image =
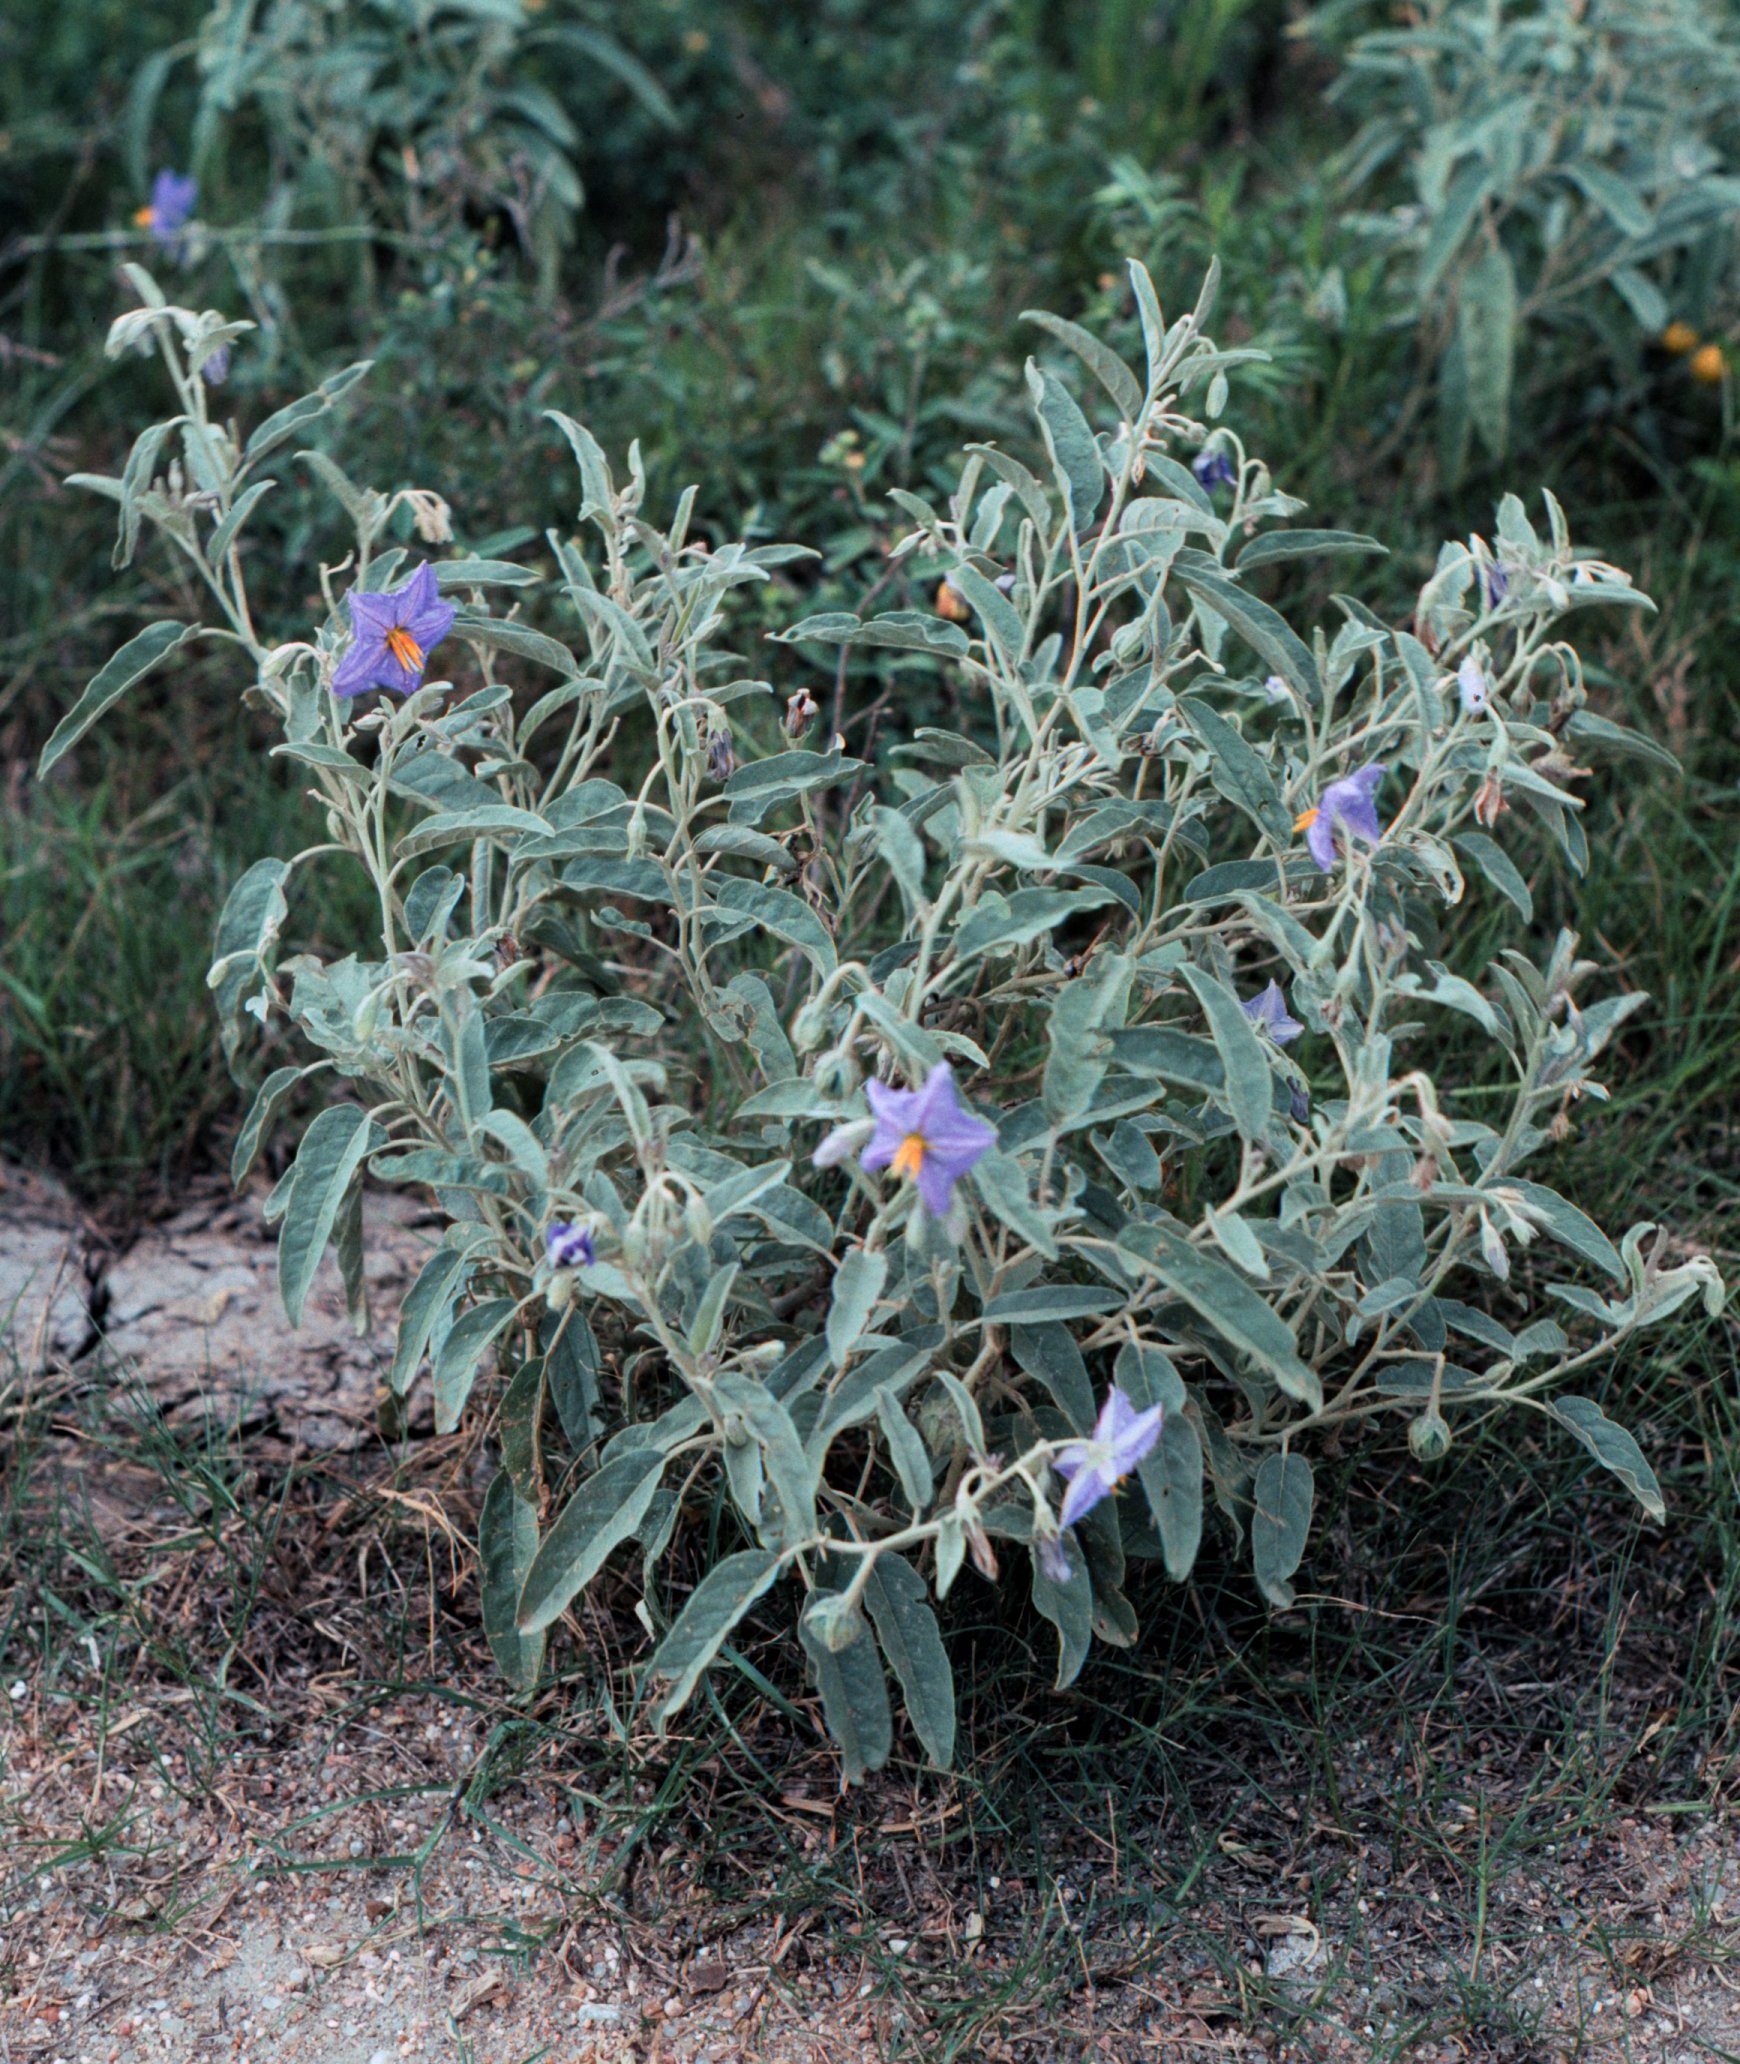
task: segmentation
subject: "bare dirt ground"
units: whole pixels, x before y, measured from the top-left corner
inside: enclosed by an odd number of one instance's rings
[[[1314,2059],[1689,2064],[1740,2056],[1740,1834],[1717,1758],[1635,1777],[1671,1716],[1650,1634],[1600,1633],[1594,1592],[1454,1681],[1370,1687],[1370,1719],[1319,1756],[1247,1719],[1235,1695],[1180,1746],[1156,1734],[1104,1797],[1075,1778],[1080,1707],[1052,1698],[956,1780],[898,1765],[849,1795],[798,1689],[782,1714],[741,1685],[685,1738],[654,1742],[621,1718],[633,1689],[577,1662],[527,1705],[506,1701],[478,1632],[464,1533],[477,1453],[425,1440],[410,1463],[369,1445],[388,1313],[359,1341],[327,1291],[313,1331],[287,1337],[271,1296],[270,1251],[241,1207],[204,1206],[119,1256],[92,1246],[54,1189],[15,1177],[0,1204],[14,1375],[0,1390],[1,1552],[0,1609],[0,2064],[533,2064],[860,2064],[860,2060]],[[415,1265],[415,1218],[386,1210],[376,1251],[383,1307]],[[194,1426],[224,1421],[164,1464],[165,1418]],[[1637,1584],[1672,1601],[1685,1579],[1644,1569]],[[1587,1728],[1559,1724],[1578,1696],[1592,1672]],[[1625,1780],[1600,1761],[1623,1735]],[[1626,1638],[1629,1674],[1603,1675]]]

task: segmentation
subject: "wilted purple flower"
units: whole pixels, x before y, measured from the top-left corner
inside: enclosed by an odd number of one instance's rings
[[[221,344],[206,357],[200,367],[201,376],[209,386],[221,385],[227,378],[231,362],[231,351],[228,344]]]
[[[800,689],[787,700],[783,728],[787,736],[795,741],[807,733],[819,713],[819,703],[807,689]]]
[[[718,730],[711,733],[708,743],[707,756],[707,769],[712,779],[721,783],[729,779],[736,766],[731,733],[727,730]]]
[[[1277,674],[1271,674],[1264,679],[1262,686],[1265,696],[1272,703],[1278,704],[1292,701],[1291,691],[1285,679]]]
[[[1140,1412],[1116,1383],[1110,1389],[1090,1438],[1067,1443],[1055,1457],[1053,1467],[1069,1483],[1059,1513],[1060,1525],[1067,1530],[1116,1488],[1152,1449],[1160,1436],[1164,1412],[1160,1403]]]
[[[1284,1046],[1301,1035],[1306,1027],[1290,1015],[1284,993],[1276,980],[1271,979],[1266,988],[1255,997],[1241,1002],[1242,1011],[1260,1031],[1265,1031],[1277,1046]]]
[[[1071,1580],[1071,1565],[1060,1535],[1053,1533],[1036,1533],[1035,1548],[1041,1570],[1053,1584],[1064,1584]]]
[[[558,1270],[592,1266],[597,1258],[592,1234],[582,1226],[566,1223],[553,1223],[546,1231],[547,1254],[551,1265]]]
[[[1374,846],[1381,841],[1382,829],[1377,820],[1373,795],[1387,770],[1384,763],[1372,763],[1328,784],[1316,805],[1300,814],[1295,822],[1294,831],[1306,831],[1309,851],[1325,873],[1333,869],[1335,858],[1335,834],[1337,828]]]
[[[1485,672],[1478,659],[1472,652],[1462,658],[1457,674],[1458,692],[1462,710],[1469,715],[1478,715],[1488,707],[1489,689]]]
[[[1490,609],[1496,609],[1506,598],[1510,585],[1509,573],[1501,563],[1494,562],[1481,565],[1481,584],[1486,605]]]
[[[960,1101],[948,1062],[937,1063],[918,1091],[902,1091],[872,1079],[865,1089],[877,1126],[859,1161],[866,1170],[890,1168],[896,1175],[914,1179],[925,1209],[940,1220],[948,1214],[956,1185],[997,1142],[996,1128],[965,1110]]]
[[[346,598],[354,636],[352,645],[335,671],[331,684],[334,695],[347,699],[375,685],[406,696],[420,687],[430,652],[450,633],[456,615],[452,606],[440,600],[434,566],[425,561],[402,587],[386,592],[350,591]]]
[[[1204,447],[1191,462],[1191,471],[1200,485],[1210,490],[1219,485],[1231,485],[1237,480],[1236,472],[1225,451],[1218,447]]]
[[[178,253],[183,242],[182,232],[193,214],[199,191],[197,180],[190,175],[181,175],[167,168],[160,171],[154,180],[150,202],[135,212],[135,225],[149,230],[155,241],[167,251]]]

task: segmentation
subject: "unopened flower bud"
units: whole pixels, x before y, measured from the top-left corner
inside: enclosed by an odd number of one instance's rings
[[[812,1164],[821,1168],[833,1167],[857,1156],[868,1143],[876,1128],[876,1121],[871,1117],[833,1127],[823,1138],[812,1155]]]
[[[707,769],[711,778],[722,783],[729,779],[736,766],[731,732],[726,728],[713,731],[709,738],[707,754]]]
[[[713,1230],[712,1216],[701,1199],[692,1197],[685,1205],[683,1219],[685,1230],[690,1238],[705,1249],[711,1239]]]
[[[800,1009],[792,1023],[791,1032],[793,1043],[799,1052],[809,1052],[821,1045],[828,1035],[828,1021],[825,1009],[814,1003],[808,1003]]]
[[[1425,1462],[1437,1462],[1447,1453],[1452,1441],[1451,1428],[1437,1409],[1430,1409],[1409,1425],[1409,1446],[1416,1458]]]
[[[808,690],[800,689],[787,700],[783,728],[787,737],[795,741],[805,735],[819,714],[819,703]]]

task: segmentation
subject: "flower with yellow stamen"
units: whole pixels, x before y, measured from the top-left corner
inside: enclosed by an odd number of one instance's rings
[[[899,1177],[912,1181],[926,1210],[939,1221],[948,1216],[956,1185],[996,1143],[996,1129],[963,1107],[948,1063],[937,1063],[917,1091],[901,1091],[873,1079],[866,1086],[866,1095],[875,1120],[874,1132],[859,1159],[866,1170],[887,1169]]]

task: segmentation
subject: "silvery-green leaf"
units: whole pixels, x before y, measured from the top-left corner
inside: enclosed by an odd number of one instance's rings
[[[1631,1433],[1608,1418],[1593,1399],[1572,1395],[1543,1400],[1546,1410],[1572,1433],[1602,1465],[1617,1475],[1652,1518],[1659,1522],[1666,1520],[1665,1504],[1656,1476]]]
[[[484,1356],[515,1316],[516,1306],[510,1297],[487,1299],[461,1313],[433,1353],[432,1386],[437,1433],[446,1434],[456,1429]]]
[[[1461,350],[1471,419],[1483,442],[1494,457],[1501,456],[1508,444],[1510,401],[1518,322],[1518,296],[1514,268],[1503,245],[1494,240],[1486,242],[1460,276],[1457,309],[1457,335]]]
[[[1026,371],[1028,387],[1057,482],[1067,497],[1073,528],[1079,533],[1092,521],[1106,489],[1105,467],[1094,434],[1076,401],[1055,375],[1029,361]]]
[[[1317,1410],[1322,1408],[1322,1389],[1315,1371],[1301,1360],[1291,1328],[1261,1295],[1224,1263],[1194,1247],[1166,1226],[1130,1223],[1119,1234],[1119,1249],[1152,1270],[1163,1285],[1188,1305],[1232,1346],[1245,1353],[1289,1395]]]
[[[1070,350],[1088,367],[1111,397],[1125,423],[1133,426],[1139,420],[1145,399],[1142,386],[1121,359],[1099,339],[1076,324],[1044,311],[1024,310],[1020,319],[1040,326]]]
[[[1085,1436],[1091,1432],[1096,1416],[1092,1382],[1076,1342],[1062,1323],[1043,1321],[1013,1325],[1010,1334],[1010,1350],[1021,1369],[1042,1383],[1077,1435]]]
[[[204,634],[200,626],[164,620],[147,626],[120,648],[92,678],[71,710],[59,721],[39,757],[36,776],[41,781],[75,743],[126,693],[181,645]]]
[[[878,1391],[876,1399],[876,1417],[903,1490],[915,1516],[921,1515],[928,1509],[934,1490],[934,1473],[931,1459],[922,1439],[910,1422],[892,1390],[885,1388]]]
[[[1194,554],[1181,553],[1174,563],[1174,576],[1191,594],[1209,604],[1274,672],[1279,674],[1315,708],[1321,706],[1322,692],[1316,664],[1309,650],[1274,609],[1237,587],[1214,563]]]
[[[874,1640],[860,1618],[857,1636],[838,1649],[821,1639],[807,1612],[800,1624],[800,1636],[814,1672],[828,1729],[841,1750],[843,1775],[847,1784],[857,1784],[886,1761],[892,1747],[892,1717],[885,1675]]]
[[[1218,791],[1242,810],[1275,845],[1284,847],[1290,838],[1292,822],[1266,763],[1233,724],[1199,697],[1187,695],[1178,697],[1175,710],[1210,752],[1210,777]]]
[[[657,1649],[647,1670],[651,1679],[669,1683],[670,1688],[658,1706],[656,1718],[660,1729],[686,1704],[736,1625],[779,1576],[784,1559],[774,1551],[756,1548],[727,1555],[713,1567],[691,1593],[683,1609]]]
[[[1254,1572],[1265,1595],[1279,1607],[1291,1606],[1295,1595],[1290,1579],[1298,1568],[1306,1546],[1314,1500],[1314,1477],[1310,1464],[1301,1456],[1289,1453],[1269,1455],[1258,1468],[1252,1489],[1251,1542]]]
[[[1528,885],[1502,847],[1484,833],[1468,831],[1456,834],[1452,842],[1516,908],[1526,922],[1532,922],[1534,906]]]
[[[649,1507],[666,1463],[664,1448],[650,1445],[614,1454],[580,1484],[537,1549],[522,1588],[516,1620],[520,1633],[535,1633],[551,1625],[598,1572],[614,1548],[634,1534]]]
[[[1201,1004],[1224,1071],[1226,1105],[1242,1137],[1253,1144],[1261,1144],[1268,1132],[1273,1101],[1273,1077],[1262,1038],[1232,993],[1205,971],[1189,963],[1179,970]]]
[[[923,1579],[902,1556],[890,1551],[876,1556],[863,1598],[881,1647],[901,1686],[909,1718],[933,1765],[944,1770],[951,1766],[955,1743],[956,1717],[953,1674]]]
[[[537,1681],[544,1648],[544,1633],[522,1634],[514,1621],[518,1598],[537,1545],[537,1509],[518,1495],[510,1472],[504,1467],[493,1477],[480,1514],[478,1546],[481,1569],[481,1601],[484,1630],[500,1670],[515,1690],[529,1690]]]
[[[299,1145],[278,1242],[278,1281],[285,1311],[293,1327],[301,1324],[307,1294],[349,1189],[357,1181],[363,1161],[387,1136],[368,1114],[353,1104],[331,1106],[316,1115]]]
[[[1061,1690],[1073,1683],[1085,1662],[1092,1644],[1093,1588],[1082,1546],[1072,1533],[1063,1536],[1060,1545],[1072,1571],[1069,1580],[1059,1584],[1046,1573],[1036,1546],[1030,1550],[1032,1597],[1035,1608],[1056,1627],[1059,1640],[1059,1660],[1056,1685]]]
[[[844,1370],[859,1337],[864,1333],[887,1277],[888,1257],[885,1250],[871,1250],[861,1246],[850,1249],[837,1266],[825,1331],[835,1367]]]

